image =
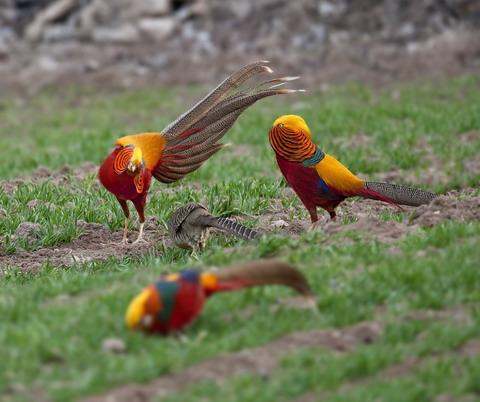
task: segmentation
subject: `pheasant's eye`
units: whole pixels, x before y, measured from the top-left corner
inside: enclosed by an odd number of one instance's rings
[[[281,122],[278,126],[281,128],[283,128],[285,125],[282,123]]]

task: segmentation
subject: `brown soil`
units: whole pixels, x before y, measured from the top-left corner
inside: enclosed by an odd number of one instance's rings
[[[336,221],[331,221],[325,214],[315,226],[315,230],[320,230],[329,235],[348,231],[361,232],[371,238],[385,242],[395,241],[419,227],[429,227],[440,224],[448,220],[459,221],[475,221],[480,220],[480,196],[473,196],[474,189],[467,189],[460,192],[454,191],[438,197],[429,204],[415,208],[406,206],[402,207],[405,216],[402,222],[390,221],[382,221],[377,218],[383,211],[392,211],[393,206],[373,200],[346,200],[338,209],[338,217]],[[286,213],[280,212],[268,216],[269,221],[263,223],[263,229],[272,231],[266,224],[282,217],[289,226],[282,228],[285,233],[292,234],[301,232],[311,225],[307,220],[299,222],[290,222]],[[353,223],[345,224],[342,221],[345,216],[359,220]],[[293,231],[292,228],[300,228],[297,230]]]
[[[92,162],[85,162],[75,168],[69,165],[65,165],[59,169],[55,170],[50,170],[49,168],[42,166],[39,167],[29,175],[9,180],[0,181],[0,187],[7,193],[11,193],[15,191],[19,185],[29,183],[39,183],[49,181],[57,185],[63,185],[67,182],[69,178],[80,180],[91,174],[96,174],[98,166]]]
[[[480,141],[480,131],[472,131],[461,134],[459,137],[459,142],[462,144],[466,145],[470,145]]]
[[[480,155],[475,156],[464,160],[463,164],[465,169],[468,173],[472,173],[477,175],[480,174]]]
[[[84,399],[85,402],[113,401],[118,402],[126,401],[141,402],[160,399],[172,393],[180,392],[193,383],[201,381],[211,381],[219,384],[232,377],[248,372],[256,373],[264,378],[268,378],[277,366],[281,358],[287,353],[309,347],[322,347],[342,353],[352,352],[357,347],[378,341],[383,336],[384,326],[384,321],[368,321],[340,329],[315,330],[302,332],[294,332],[260,347],[223,355],[202,362],[181,371],[161,377],[146,384],[135,384],[125,385],[114,389],[102,395]],[[468,308],[463,305],[453,309],[439,311],[427,310],[410,313],[400,318],[404,320],[416,319],[420,317],[427,319],[455,320],[460,315],[471,317]],[[391,378],[410,374],[427,360],[411,357],[403,362],[387,367],[378,376]],[[460,356],[475,356],[480,354],[480,340],[473,339],[465,343],[452,352]],[[307,393],[294,402],[309,402],[317,399],[313,393]],[[369,378],[348,383],[340,387],[345,390],[353,386],[367,382]]]
[[[475,221],[480,219],[480,196],[476,196],[467,198],[460,198],[465,193],[452,192],[450,195],[440,196],[435,199],[428,205],[421,206],[413,211],[411,224],[428,227],[436,225],[448,220],[463,221]]]
[[[169,394],[182,391],[189,384],[200,381],[212,381],[218,384],[229,377],[248,372],[254,372],[266,377],[273,371],[281,357],[286,353],[300,348],[311,347],[323,347],[341,352],[353,350],[357,346],[374,342],[382,336],[383,326],[377,322],[365,322],[347,328],[336,330],[318,330],[303,332],[295,332],[263,346],[217,357],[197,364],[180,372],[162,377],[147,384],[139,385],[126,385],[111,391],[104,395],[85,399],[89,402],[111,401],[122,402],[140,402],[159,399]]]
[[[438,197],[430,204],[416,208],[404,207],[404,218],[402,222],[378,220],[378,216],[384,211],[396,211],[390,205],[372,200],[348,199],[338,209],[338,219],[333,223],[326,214],[321,214],[320,220],[315,226],[315,230],[320,230],[329,235],[348,231],[359,232],[371,238],[384,242],[394,242],[419,227],[428,227],[440,224],[448,220],[463,221],[480,220],[480,197],[475,195],[475,189],[465,189],[460,192],[454,191]],[[26,271],[36,271],[47,261],[56,266],[68,267],[76,263],[109,259],[111,257],[138,256],[148,253],[158,253],[161,245],[169,244],[162,231],[157,230],[158,224],[151,217],[146,233],[146,243],[124,246],[120,245],[122,231],[112,232],[100,224],[84,223],[84,233],[76,240],[59,246],[46,248],[31,252],[20,252],[13,255],[0,256],[0,267],[16,266]],[[297,212],[295,207],[284,208],[279,200],[272,200],[270,210],[260,217],[256,229],[267,233],[278,232],[293,236],[303,233],[311,228],[309,219],[291,219]],[[20,183],[39,183],[47,180],[57,184],[65,184],[71,177],[80,180],[87,175],[95,173],[97,168],[93,163],[87,162],[76,168],[65,166],[55,172],[41,166],[28,177],[0,182],[0,186],[9,191],[13,191]],[[292,189],[287,188],[282,191],[282,200],[296,197]],[[347,216],[349,221],[357,220],[353,223],[347,224],[342,223]],[[136,233],[130,232],[133,240]],[[33,208],[36,200],[31,201]],[[467,133],[470,137],[475,135]]]
[[[338,217],[336,221],[331,221],[325,212],[314,226],[314,230],[320,230],[329,235],[348,231],[359,232],[371,238],[385,242],[393,242],[419,227],[430,227],[444,222],[448,220],[461,221],[480,220],[480,196],[473,196],[475,189],[465,189],[460,192],[454,191],[438,197],[428,205],[424,205],[416,208],[406,206],[402,207],[404,212],[404,218],[402,222],[390,221],[382,221],[377,218],[382,212],[395,211],[395,208],[387,204],[372,200],[362,199],[350,199],[345,201],[337,210]],[[271,211],[260,217],[257,228],[266,232],[272,232],[276,231],[290,235],[297,235],[310,229],[311,225],[308,218],[301,220],[293,220],[289,217],[293,210],[283,208],[280,202],[273,202]],[[283,191],[283,197],[294,197],[293,191],[288,188]],[[342,222],[346,217],[350,219],[357,219],[354,223],[346,224]]]
[[[80,237],[69,243],[55,247],[49,247],[30,252],[24,251],[12,255],[0,256],[0,265],[2,268],[11,267],[18,267],[24,271],[35,272],[44,264],[48,262],[53,265],[61,267],[66,267],[71,266],[77,263],[82,263],[93,261],[105,260],[112,257],[118,258],[124,256],[137,257],[148,253],[157,254],[159,253],[165,239],[160,230],[145,230],[145,241],[134,245],[133,244],[125,245],[120,244],[123,236],[123,230],[112,232],[102,225],[94,223],[83,223],[83,233]],[[129,232],[129,238],[134,240],[137,234],[136,232]],[[149,225],[151,227],[153,223],[151,218]]]

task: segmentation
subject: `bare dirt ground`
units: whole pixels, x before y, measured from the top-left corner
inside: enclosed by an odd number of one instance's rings
[[[137,244],[129,244],[125,245],[121,244],[123,235],[123,231],[112,232],[104,226],[100,224],[82,222],[82,228],[83,234],[77,239],[71,242],[55,247],[43,248],[32,252],[24,251],[10,255],[0,256],[0,266],[5,267],[17,267],[24,271],[33,272],[38,271],[43,264],[47,263],[59,267],[68,267],[78,263],[83,263],[93,261],[102,261],[113,257],[118,258],[123,256],[140,257],[147,254],[158,255],[163,246],[165,238],[162,231],[155,230],[147,230],[152,228],[152,224],[148,225],[144,236],[145,241]],[[130,232],[130,238],[136,236],[136,232],[134,233]],[[153,219],[148,222],[152,223]]]
[[[66,165],[57,170],[50,170],[49,168],[42,166],[38,167],[31,175],[16,178],[8,180],[0,181],[0,188],[2,188],[4,192],[11,193],[15,191],[19,185],[28,183],[37,184],[47,180],[56,185],[65,185],[69,179],[82,180],[87,176],[96,173],[99,167],[92,162],[86,162],[76,167]]]
[[[325,213],[314,228],[328,235],[344,232],[360,233],[364,236],[383,242],[394,243],[418,228],[435,226],[449,220],[456,221],[480,220],[480,196],[474,196],[475,189],[468,188],[460,191],[452,191],[435,199],[431,204],[418,207],[403,207],[405,217],[401,222],[380,220],[379,215],[383,212],[390,212],[395,210],[392,206],[372,200],[346,200],[338,209],[338,219],[333,223]],[[17,267],[24,271],[34,272],[47,262],[56,266],[67,267],[80,263],[103,260],[125,256],[138,257],[147,254],[159,255],[165,246],[171,246],[165,230],[153,216],[147,220],[145,242],[135,245],[120,245],[123,231],[112,232],[100,223],[78,222],[83,234],[72,242],[53,247],[48,247],[33,251],[21,251],[11,255],[0,255],[0,267]],[[14,191],[20,183],[40,183],[46,180],[59,185],[69,185],[69,179],[80,180],[96,172],[97,167],[90,162],[75,168],[66,166],[56,171],[52,171],[44,167],[39,168],[30,176],[0,182],[0,187],[9,192]],[[280,200],[272,200],[271,209],[258,218],[257,229],[267,234],[276,232],[296,236],[311,229],[309,220],[292,219],[289,210],[282,207]],[[286,188],[281,195],[286,198],[296,197],[291,188]],[[130,231],[130,238],[134,238],[136,232]],[[353,223],[344,224],[345,220]],[[421,175],[424,180],[427,176]]]
[[[392,210],[391,206],[371,200],[355,200],[346,202],[341,214],[345,214],[358,220],[354,223],[344,224],[341,218],[334,222],[325,217],[315,229],[330,235],[343,232],[355,232],[381,242],[392,243],[421,227],[430,227],[448,221],[465,221],[480,220],[480,196],[469,196],[473,190],[465,190],[461,192],[452,192],[444,196],[440,196],[430,204],[415,208],[405,207],[405,218],[402,222],[378,220],[378,215],[383,210]],[[34,272],[47,262],[56,266],[67,267],[80,263],[105,260],[109,258],[118,258],[123,256],[140,257],[146,254],[158,255],[167,246],[171,245],[162,226],[162,229],[152,216],[147,222],[144,243],[133,245],[121,245],[123,230],[112,232],[102,224],[81,222],[83,234],[72,242],[55,247],[44,248],[31,252],[23,251],[10,255],[0,255],[0,266],[5,267],[15,266],[25,271]],[[284,233],[295,236],[309,229],[310,223],[306,220],[291,220],[285,210],[278,210],[262,216],[257,229],[263,230],[266,234],[274,232]],[[135,236],[136,232],[130,232],[131,239]]]
[[[402,222],[378,220],[378,216],[383,212],[395,210],[391,205],[372,200],[359,199],[347,200],[338,208],[338,219],[332,222],[325,212],[314,228],[329,235],[347,231],[361,232],[379,241],[388,242],[394,241],[420,227],[429,227],[440,224],[448,220],[461,221],[480,220],[480,196],[473,196],[475,189],[465,189],[461,191],[452,191],[444,195],[439,196],[428,205],[424,205],[416,208],[407,206],[403,207],[405,217]],[[292,235],[296,235],[310,228],[310,220],[292,221],[287,211],[278,207],[279,203],[276,203],[272,211],[260,218],[259,228],[267,232],[277,229],[282,232]],[[357,219],[355,223],[346,224],[342,222],[344,217],[351,219]],[[294,196],[290,189],[286,189],[285,196]]]
[[[340,353],[350,353],[359,347],[376,342],[382,338],[387,321],[383,320],[375,320],[360,323],[340,329],[331,329],[294,332],[262,346],[216,357],[194,365],[184,370],[161,377],[146,384],[130,384],[116,388],[102,395],[85,399],[84,402],[99,402],[104,401],[127,402],[142,402],[159,399],[173,393],[180,392],[190,385],[200,381],[210,381],[220,384],[228,379],[243,373],[254,373],[265,378],[269,378],[277,367],[280,360],[285,354],[311,347],[320,347]],[[466,306],[459,306],[446,310],[421,310],[413,312],[401,318],[403,320],[436,320],[458,322],[465,324],[465,320],[471,320],[470,309]],[[369,378],[350,382],[340,387],[344,390],[376,378],[386,377],[393,378],[407,375],[415,372],[415,370],[430,361],[428,357],[424,358],[409,357],[403,362],[386,367],[381,373]],[[448,352],[463,357],[480,355],[480,340],[473,339]],[[318,399],[313,398],[313,394],[306,394],[294,402],[305,402]]]

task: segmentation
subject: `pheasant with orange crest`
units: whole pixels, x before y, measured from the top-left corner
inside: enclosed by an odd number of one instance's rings
[[[243,111],[257,101],[268,96],[297,92],[292,89],[282,89],[278,87],[299,77],[285,77],[273,79],[258,83],[252,82],[259,74],[273,72],[264,60],[245,66],[226,79],[195,105],[160,132],[141,133],[122,137],[116,141],[114,149],[103,162],[99,170],[99,178],[102,185],[116,197],[125,215],[125,223],[123,243],[127,243],[127,230],[130,214],[127,201],[131,201],[136,209],[140,220],[139,236],[135,242],[142,241],[148,191],[153,177],[162,183],[172,183],[197,169],[210,157],[225,146],[219,142]]]
[[[332,156],[323,152],[312,140],[312,134],[304,119],[296,115],[284,115],[275,120],[269,134],[270,143],[276,155],[278,165],[283,175],[309,212],[312,224],[318,221],[317,206],[327,211],[333,220],[336,216],[335,208],[344,200],[349,197],[356,196],[382,201],[398,207],[402,205],[417,206],[428,203],[437,196],[433,193],[401,185],[386,183],[365,181],[354,174],[340,162]]]
[[[200,314],[206,301],[213,295],[220,292],[233,291],[256,286],[273,285],[280,285],[287,286],[299,293],[305,304],[311,307],[315,306],[315,297],[304,275],[296,268],[284,262],[272,260],[260,260],[217,271],[211,271],[203,272],[191,270],[165,275],[139,293],[129,304],[125,318],[127,327],[150,333],[166,334],[181,330],[194,321]]]

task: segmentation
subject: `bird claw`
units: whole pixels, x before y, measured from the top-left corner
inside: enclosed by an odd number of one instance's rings
[[[148,242],[148,241],[142,238],[137,238],[134,242],[130,243],[133,245],[140,244],[147,244]]]

